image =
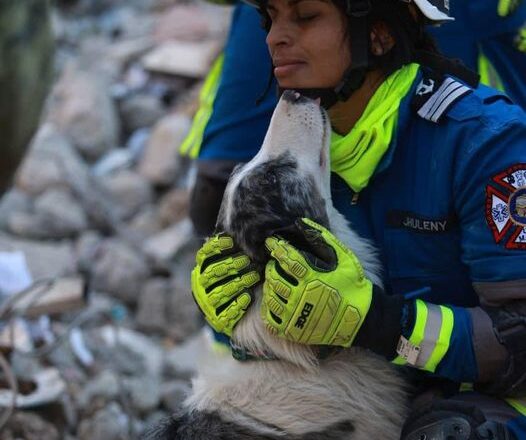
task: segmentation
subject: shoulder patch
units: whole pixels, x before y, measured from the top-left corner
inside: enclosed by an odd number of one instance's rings
[[[435,123],[439,123],[442,117],[451,107],[456,102],[464,96],[472,92],[471,88],[451,77],[447,77],[425,73],[416,89],[413,106],[419,116],[427,120]]]
[[[515,250],[526,250],[526,163],[521,163],[513,166],[494,176],[486,188],[486,220],[491,230],[496,243],[503,243],[506,249]]]

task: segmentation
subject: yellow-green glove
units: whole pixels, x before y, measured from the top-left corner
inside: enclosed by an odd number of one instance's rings
[[[513,13],[519,6],[522,2],[524,0],[499,0],[497,12],[500,17],[506,17]]]
[[[209,239],[196,254],[196,265],[191,274],[191,281],[192,293],[196,302],[203,313],[208,323],[218,332],[231,336],[233,329],[245,313],[251,302],[250,288],[259,282],[261,276],[253,268],[249,257],[241,252],[235,247],[232,237],[222,234]]]
[[[347,347],[351,345],[367,314],[371,304],[373,288],[371,281],[366,278],[362,267],[354,253],[339,241],[333,234],[323,227],[307,219],[303,219],[296,224],[304,238],[307,249],[299,250],[283,239],[272,236],[265,241],[272,258],[266,266],[265,279],[263,288],[264,296],[262,316],[269,330],[280,336],[299,343],[319,345],[333,345]]]

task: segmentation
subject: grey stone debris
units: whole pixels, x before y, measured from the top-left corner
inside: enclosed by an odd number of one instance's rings
[[[98,159],[103,154],[118,144],[120,126],[117,112],[107,90],[107,86],[96,77],[72,64],[68,64],[64,70],[61,77],[52,94],[53,103],[49,116],[49,120],[55,123],[67,136],[82,155],[91,161]]]
[[[35,413],[27,412],[15,412],[4,429],[0,434],[0,440],[17,440],[21,439],[26,440],[59,440],[60,438],[58,430],[51,424]]]
[[[179,222],[188,216],[189,210],[190,194],[187,189],[178,188],[174,188],[162,197],[159,202],[159,218],[164,227]]]
[[[118,403],[113,402],[96,412],[91,418],[87,418],[82,421],[79,426],[78,435],[79,440],[92,440],[96,439],[113,440],[127,440],[130,438],[129,425],[129,418]]]
[[[128,219],[139,211],[140,207],[150,204],[153,200],[153,195],[152,188],[148,180],[136,172],[129,170],[123,170],[103,178],[103,184],[116,202],[118,209],[120,218],[124,219]]]
[[[84,273],[90,273],[94,262],[96,258],[99,245],[103,239],[97,231],[89,230],[82,233],[79,237],[74,248],[76,264],[78,270]]]
[[[87,382],[77,397],[77,403],[80,409],[85,410],[89,409],[90,406],[100,405],[101,400],[105,404],[113,400],[119,399],[120,387],[119,379],[114,371],[103,371],[102,372]]]
[[[103,241],[100,245],[96,256],[96,260],[92,266],[91,277],[92,287],[99,291],[108,293],[130,304],[135,304],[139,293],[150,272],[147,262],[142,254],[121,240],[112,238]]]
[[[40,220],[40,225],[41,237],[46,238],[56,238],[58,239],[72,237],[77,235],[82,231],[88,228],[89,222],[86,214],[82,206],[73,196],[68,190],[57,188],[56,189],[50,188],[41,195],[35,200],[35,217]]]
[[[178,114],[173,114],[165,117],[155,124],[152,130],[152,133],[143,156],[139,164],[138,170],[144,176],[154,185],[167,186],[175,183],[180,174],[184,170],[182,166],[182,160],[178,154],[180,146],[184,139],[190,127],[190,119],[184,115]]]
[[[146,414],[154,410],[158,407],[161,400],[161,391],[159,378],[148,375],[136,376],[138,377],[127,378],[123,380],[125,390],[126,390],[131,408],[138,414]]]
[[[142,62],[146,69],[150,71],[165,74],[179,75],[194,78],[202,78],[207,74],[210,64],[219,53],[220,47],[215,40],[200,42],[187,42],[172,40],[166,42],[155,48],[142,58]]]
[[[21,213],[28,214],[32,209],[33,205],[32,200],[28,194],[16,188],[12,188],[10,191],[6,192],[0,200],[0,229],[6,230],[7,227],[10,222],[11,216],[15,213]]]
[[[165,115],[165,109],[157,96],[145,93],[139,93],[124,99],[120,104],[119,108],[124,128],[127,133],[131,133],[138,129],[152,126]]]
[[[142,208],[133,218],[131,218],[127,225],[128,230],[132,233],[144,240],[161,231],[163,225],[160,220],[157,206],[153,205],[147,205]]]
[[[75,269],[73,247],[71,242],[66,240],[55,242],[42,242],[15,238],[7,234],[0,233],[0,251],[13,251],[18,250],[24,253],[30,273],[34,279],[54,277],[75,273]]]
[[[15,353],[9,358],[21,384],[48,368],[57,369],[66,388],[50,387],[42,395],[54,394],[27,414],[19,409],[0,434],[0,440],[130,440],[138,438],[144,429],[177,410],[190,389],[190,378],[209,351],[210,339],[200,332],[204,322],[190,294],[189,279],[199,242],[194,238],[188,212],[191,184],[190,159],[179,156],[179,149],[190,128],[202,81],[227,32],[231,7],[209,5],[201,1],[155,0],[59,0],[53,1],[57,80],[38,128],[29,145],[29,149],[15,177],[15,186],[0,202],[0,251],[23,252],[32,278],[73,276],[88,287],[89,301],[80,316],[74,311],[47,316],[48,326],[39,329],[26,318],[28,347],[55,340],[58,344],[38,357]],[[31,82],[29,90],[38,95],[45,81]],[[173,59],[163,59],[163,53],[176,54]],[[76,329],[68,331],[74,321]]]
[[[145,241],[143,245],[143,252],[156,263],[161,266],[165,266],[169,264],[172,259],[186,246],[194,241],[193,232],[193,228],[190,220],[186,218],[181,221],[167,228]]]
[[[168,297],[168,321],[167,332],[175,341],[184,341],[191,336],[195,334],[199,331],[203,324],[202,315],[195,303],[192,297],[189,282],[185,278],[190,278],[188,270],[187,275],[184,279],[176,276],[172,284],[172,288]]]
[[[166,328],[167,324],[168,312],[167,308],[171,285],[169,280],[161,278],[154,278],[145,283],[139,297],[136,318],[138,329],[148,332],[163,332]]]

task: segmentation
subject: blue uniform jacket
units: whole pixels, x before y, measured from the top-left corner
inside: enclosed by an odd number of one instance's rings
[[[353,203],[353,191],[337,176],[333,175],[333,200],[335,205],[350,221],[353,228],[373,241],[380,250],[386,270],[384,277],[390,293],[419,298],[432,303],[452,305],[454,324],[447,352],[436,369],[435,374],[458,381],[477,381],[479,377],[476,348],[473,338],[473,314],[470,309],[480,304],[526,297],[526,209],[521,208],[526,194],[526,115],[521,109],[495,90],[482,86],[463,97],[446,111],[438,123],[418,116],[412,104],[420,77],[401,104],[396,134],[388,152],[380,164],[369,186],[359,194],[357,203]]]

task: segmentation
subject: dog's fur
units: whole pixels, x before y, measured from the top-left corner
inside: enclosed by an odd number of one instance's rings
[[[170,440],[212,439],[245,440],[251,439],[344,440],[398,439],[406,408],[406,394],[402,380],[385,360],[358,348],[345,350],[324,360],[318,360],[311,348],[278,338],[267,331],[259,314],[262,293],[259,286],[254,294],[254,302],[241,322],[236,326],[233,337],[236,344],[258,353],[271,353],[279,359],[242,362],[226,358],[202,369],[193,383],[193,391],[185,403],[185,413],[176,416],[149,437]],[[326,113],[313,101],[285,91],[275,111],[262,148],[254,159],[234,172],[226,189],[218,222],[218,229],[232,235],[236,244],[258,264],[263,265],[268,256],[264,250],[264,240],[276,230],[292,224],[300,217],[308,217],[326,226],[344,243],[352,249],[361,261],[368,277],[380,285],[379,268],[373,249],[351,231],[345,219],[332,205],[330,190],[329,149],[330,128]]]

